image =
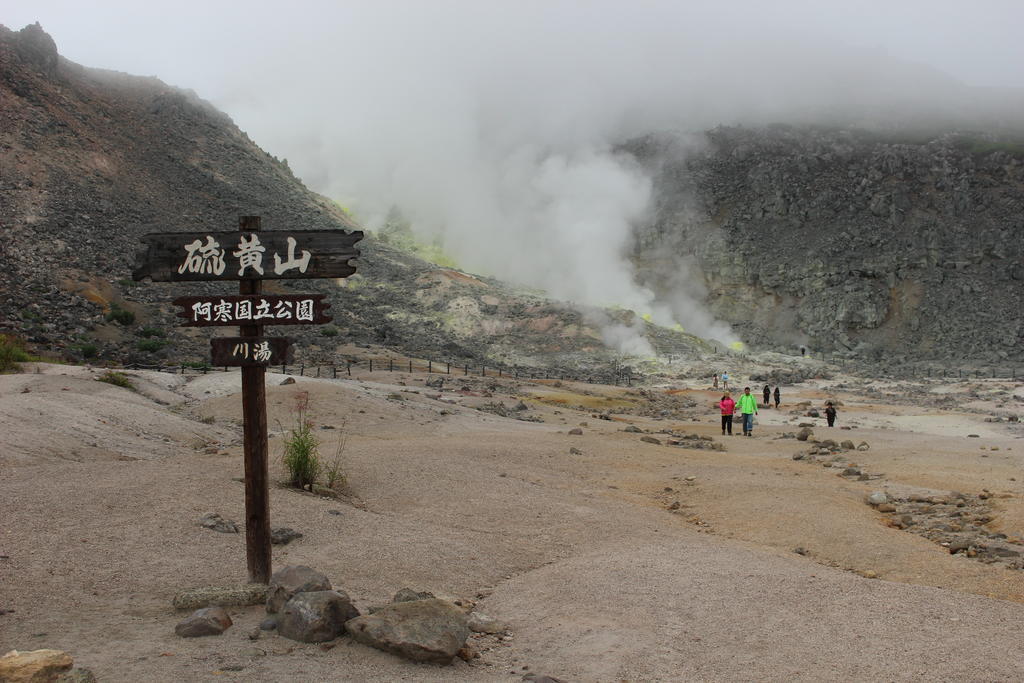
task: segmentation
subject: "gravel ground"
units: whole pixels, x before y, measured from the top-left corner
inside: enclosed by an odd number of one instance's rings
[[[299,529],[306,537],[274,550],[275,567],[305,563],[324,572],[364,610],[406,586],[465,601],[510,624],[512,639],[479,638],[480,658],[446,667],[415,665],[342,639],[328,649],[265,635],[253,642],[247,636],[263,616],[261,607],[231,609],[236,625],[221,637],[186,640],[175,637],[171,596],[184,588],[237,583],[245,580],[244,534],[217,534],[195,524],[208,511],[243,519],[237,373],[217,373],[192,379],[133,372],[139,393],[96,383],[87,369],[41,365],[41,374],[0,376],[0,498],[5,504],[0,544],[0,611],[0,649],[64,648],[103,681],[178,680],[516,680],[529,670],[573,681],[778,680],[1021,680],[1024,662],[1018,652],[1022,574],[950,556],[920,537],[887,528],[860,498],[869,487],[790,459],[797,441],[774,439],[794,417],[766,410],[756,439],[726,438],[726,452],[694,451],[642,443],[623,424],[536,401],[529,385],[495,387],[494,397],[431,392],[419,378],[385,373],[345,382],[305,379],[280,387],[281,376],[267,378],[271,426],[286,425],[296,390],[310,391],[315,421],[329,456],[342,431],[349,436],[343,458],[353,497],[349,503],[278,488],[271,490],[272,523]],[[1018,466],[1013,434],[998,435],[1002,461],[964,457],[978,440],[960,448],[947,437],[863,426],[854,435],[874,443],[868,455],[903,484],[983,483]],[[476,411],[481,402],[522,400],[545,422],[527,423]],[[643,429],[681,428],[719,438],[711,415],[697,424],[627,418]],[[876,415],[906,415],[908,408],[850,403],[842,418],[866,423]],[[106,420],[96,448],[65,457],[75,444],[93,437],[96,420]],[[1016,526],[1016,499],[1007,499],[1003,516]],[[797,539],[812,551],[806,558],[790,552]],[[883,580],[865,579],[856,572],[875,568]],[[691,391],[702,403],[714,399],[710,392]],[[678,513],[665,509],[672,499],[683,502]],[[584,422],[582,437],[565,433]]]

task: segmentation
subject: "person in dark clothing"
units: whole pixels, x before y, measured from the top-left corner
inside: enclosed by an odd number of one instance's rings
[[[833,427],[836,419],[837,413],[835,406],[830,402],[826,403],[825,413],[826,417],[828,426]]]
[[[763,397],[764,407],[769,408],[770,406],[771,393],[770,386],[766,384],[763,389]]]
[[[778,409],[780,404],[780,400],[781,396],[780,389],[777,385],[774,391],[774,398],[775,408]]]

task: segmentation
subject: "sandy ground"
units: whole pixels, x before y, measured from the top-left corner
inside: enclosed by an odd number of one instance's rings
[[[403,586],[476,603],[479,610],[510,623],[510,639],[479,638],[480,658],[446,667],[412,664],[340,638],[332,648],[296,643],[271,634],[254,641],[247,636],[264,616],[261,607],[231,609],[235,625],[219,638],[178,639],[170,600],[180,589],[245,582],[244,534],[218,534],[196,525],[205,512],[243,520],[239,375],[221,372],[192,378],[131,371],[138,393],[94,381],[98,371],[40,364],[38,371],[0,377],[0,649],[64,648],[103,681],[227,680],[448,681],[518,680],[527,670],[576,681],[782,680],[1022,680],[1018,625],[1024,613],[1024,573],[955,556],[925,538],[889,527],[863,497],[874,490],[993,491],[996,531],[1024,536],[1024,430],[1017,424],[983,422],[985,414],[932,408],[927,401],[890,401],[813,382],[786,389],[783,410],[762,410],[755,438],[721,437],[713,410],[681,420],[619,416],[609,422],[568,406],[625,405],[641,400],[623,388],[474,380],[465,392],[424,388],[424,374],[378,373],[340,381],[305,379],[280,387],[281,375],[268,376],[272,458],[276,457],[296,391],[310,392],[315,420],[328,458],[345,433],[344,467],[354,499],[341,501],[275,487],[271,493],[272,524],[299,529],[306,537],[274,550],[275,567],[304,563],[324,572],[362,608],[382,603]],[[778,437],[802,422],[814,422],[816,436],[868,441],[872,448],[851,457],[882,479],[859,483],[790,457],[805,444]],[[622,430],[629,422],[653,432],[668,427],[712,436],[727,446],[723,452],[649,444]],[[842,399],[839,429],[787,411],[801,399],[820,405],[826,395]],[[486,402],[523,400],[543,422],[524,422],[474,410]],[[1023,413],[1021,385],[1005,383],[1001,411]],[[705,406],[719,395],[682,382],[672,386]],[[939,385],[926,388],[937,396],[961,389]],[[581,437],[566,433],[583,422]]]

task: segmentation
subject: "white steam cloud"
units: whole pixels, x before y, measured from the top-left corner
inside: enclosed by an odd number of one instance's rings
[[[1018,94],[966,86],[934,67],[938,65],[977,85],[1024,85],[1019,65],[1024,57],[1016,28],[1024,23],[1024,4],[994,0],[966,4],[913,0],[894,4],[871,0],[839,7],[803,0],[768,3],[435,0],[266,3],[183,3],[172,15],[128,2],[80,3],[38,0],[26,21],[41,20],[70,58],[91,65],[157,75],[176,85],[193,88],[228,112],[263,148],[288,159],[295,172],[314,188],[347,204],[373,228],[396,206],[427,239],[437,237],[466,268],[545,289],[555,297],[591,306],[616,305],[650,315],[652,320],[731,343],[732,331],[702,308],[703,284],[690,276],[685,254],[674,254],[676,283],[662,299],[638,283],[629,259],[634,227],[644,222],[652,200],[651,179],[615,147],[631,137],[661,130],[697,131],[719,124],[781,122],[877,123],[884,119],[993,117],[983,104],[1021,99]],[[603,325],[606,343],[626,352],[649,353],[637,326]]]

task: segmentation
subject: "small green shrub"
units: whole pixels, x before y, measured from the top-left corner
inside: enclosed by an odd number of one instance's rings
[[[284,440],[284,449],[282,461],[288,471],[289,483],[292,487],[311,490],[322,472],[318,453],[319,441],[312,431],[312,423],[307,419],[309,403],[309,392],[300,392],[295,395],[295,404],[293,410],[295,423]]]
[[[103,382],[120,387],[135,391],[136,389],[128,376],[123,373],[114,371],[108,371],[96,379],[98,381]]]
[[[138,342],[137,349],[144,352],[156,352],[163,348],[167,343],[166,341],[159,339],[143,339]]]
[[[105,319],[109,322],[116,322],[125,326],[133,324],[135,320],[135,314],[132,312],[112,304],[110,311],[106,314]]]
[[[98,354],[98,349],[96,345],[91,343],[87,343],[79,346],[77,348],[82,357],[86,359],[94,358]]]
[[[328,324],[327,326],[320,328],[320,335],[326,337],[333,337],[338,336],[339,332],[337,328]]]
[[[21,340],[11,335],[0,334],[0,372],[4,372],[18,368],[18,363],[30,361],[33,358],[27,353]]]
[[[164,331],[157,328],[144,327],[137,333],[141,336],[146,338],[159,337],[164,337],[165,335]]]

